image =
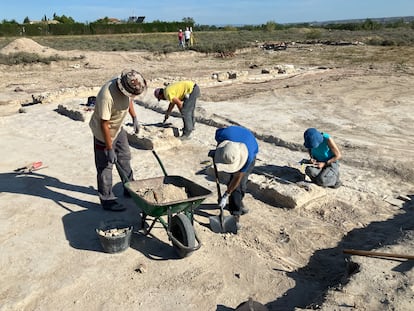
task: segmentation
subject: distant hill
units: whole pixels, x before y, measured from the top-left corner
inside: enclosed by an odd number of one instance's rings
[[[321,26],[329,24],[339,24],[358,23],[362,23],[368,19],[379,23],[390,23],[397,22],[401,20],[402,20],[406,23],[410,23],[410,22],[414,21],[414,16],[406,16],[402,17],[393,17],[373,18],[369,18],[369,17],[362,19],[358,19],[338,20],[329,21],[315,22],[309,22],[309,24],[314,25],[321,25]]]

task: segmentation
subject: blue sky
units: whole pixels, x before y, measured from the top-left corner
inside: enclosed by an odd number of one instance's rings
[[[92,22],[103,17],[112,17],[120,19],[126,19],[130,16],[145,16],[145,22],[150,22],[155,20],[168,21],[180,21],[185,17],[192,17],[197,24],[215,25],[264,24],[269,21],[280,23],[290,23],[355,19],[403,16],[414,16],[414,0],[203,0],[172,1],[164,0],[159,1],[149,0],[125,0],[121,1],[113,0],[21,0],[17,2],[2,0],[0,6],[0,20],[15,20],[20,23],[27,17],[31,20],[41,20],[45,15],[51,19],[54,13],[71,17],[78,22]]]

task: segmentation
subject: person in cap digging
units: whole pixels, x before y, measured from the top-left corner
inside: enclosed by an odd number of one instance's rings
[[[194,114],[196,102],[197,99],[200,95],[200,90],[198,85],[192,81],[180,81],[169,84],[164,88],[156,88],[154,91],[154,96],[159,100],[168,100],[170,103],[164,117],[164,124],[169,117],[175,105],[177,106],[182,115],[184,126],[183,130],[182,139],[188,139],[194,129],[195,123],[195,118]]]
[[[236,219],[238,230],[241,226],[239,222],[240,216],[247,213],[248,209],[244,207],[242,200],[243,200],[247,187],[248,178],[254,167],[257,154],[259,150],[257,141],[252,132],[244,127],[238,126],[231,126],[223,128],[217,129],[215,135],[215,139],[217,143],[217,148],[209,153],[213,158],[217,166],[218,171],[230,173],[230,179],[227,185],[227,189],[220,200],[219,206],[223,208],[228,204],[228,210]]]
[[[132,119],[135,132],[139,132],[139,126],[133,104],[133,98],[138,95],[142,94],[147,88],[147,82],[140,73],[132,69],[122,71],[120,76],[112,79],[104,84],[97,95],[93,113],[89,124],[94,137],[94,148],[95,164],[97,172],[97,182],[100,201],[103,209],[113,211],[121,211],[125,209],[123,205],[118,203],[112,189],[112,174],[113,164],[117,161],[129,179],[133,181],[133,174],[130,163],[131,155],[126,131],[122,127],[125,117],[129,113]],[[124,195],[128,195],[127,189],[124,189]]]
[[[336,144],[329,134],[321,132],[314,128],[308,128],[304,133],[304,145],[308,150],[310,157],[310,165],[306,167],[305,174],[315,183],[320,186],[327,187],[337,188],[341,186],[341,182],[339,178],[339,165],[338,160],[341,159],[341,152]]]

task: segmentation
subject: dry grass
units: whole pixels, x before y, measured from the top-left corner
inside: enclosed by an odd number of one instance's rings
[[[195,32],[195,45],[190,49],[205,53],[233,53],[237,50],[248,47],[257,46],[264,42],[274,42],[283,41],[288,43],[289,48],[285,51],[271,53],[269,57],[276,61],[283,59],[284,62],[293,61],[297,64],[317,65],[319,64],[347,66],[363,64],[390,63],[404,71],[414,64],[412,60],[414,41],[414,33],[406,28],[388,29],[377,31],[330,31],[325,29],[292,28],[284,30],[268,31],[251,31],[243,30]],[[59,50],[127,51],[136,50],[145,50],[160,53],[167,53],[181,50],[178,46],[177,38],[175,33],[154,33],[150,34],[61,36],[52,37],[48,36],[31,38],[40,44]],[[2,63],[33,62],[33,57],[21,55],[7,62],[3,59]],[[16,38],[0,38],[0,48],[3,47]],[[362,43],[366,45],[332,45],[345,42]],[[46,63],[57,59],[43,59],[37,61]],[[374,49],[365,47],[372,44],[376,45]],[[301,44],[292,45],[293,42]],[[305,48],[307,53],[302,53]]]

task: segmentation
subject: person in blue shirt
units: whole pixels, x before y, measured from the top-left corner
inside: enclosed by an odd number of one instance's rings
[[[310,157],[310,165],[306,167],[305,174],[315,183],[320,186],[326,187],[337,188],[342,184],[339,178],[339,165],[338,161],[342,156],[338,147],[329,134],[318,131],[316,128],[308,128],[304,133],[304,145],[308,150]]]
[[[242,227],[239,225],[240,216],[247,213],[248,209],[243,207],[243,200],[247,187],[248,178],[254,167],[257,154],[259,150],[257,141],[252,132],[246,128],[239,126],[230,126],[216,130],[215,139],[217,143],[217,147],[214,153],[214,161],[219,171],[230,173],[230,179],[227,185],[227,189],[220,200],[220,207],[224,207],[228,204],[228,209],[231,214],[235,216],[238,228]]]

